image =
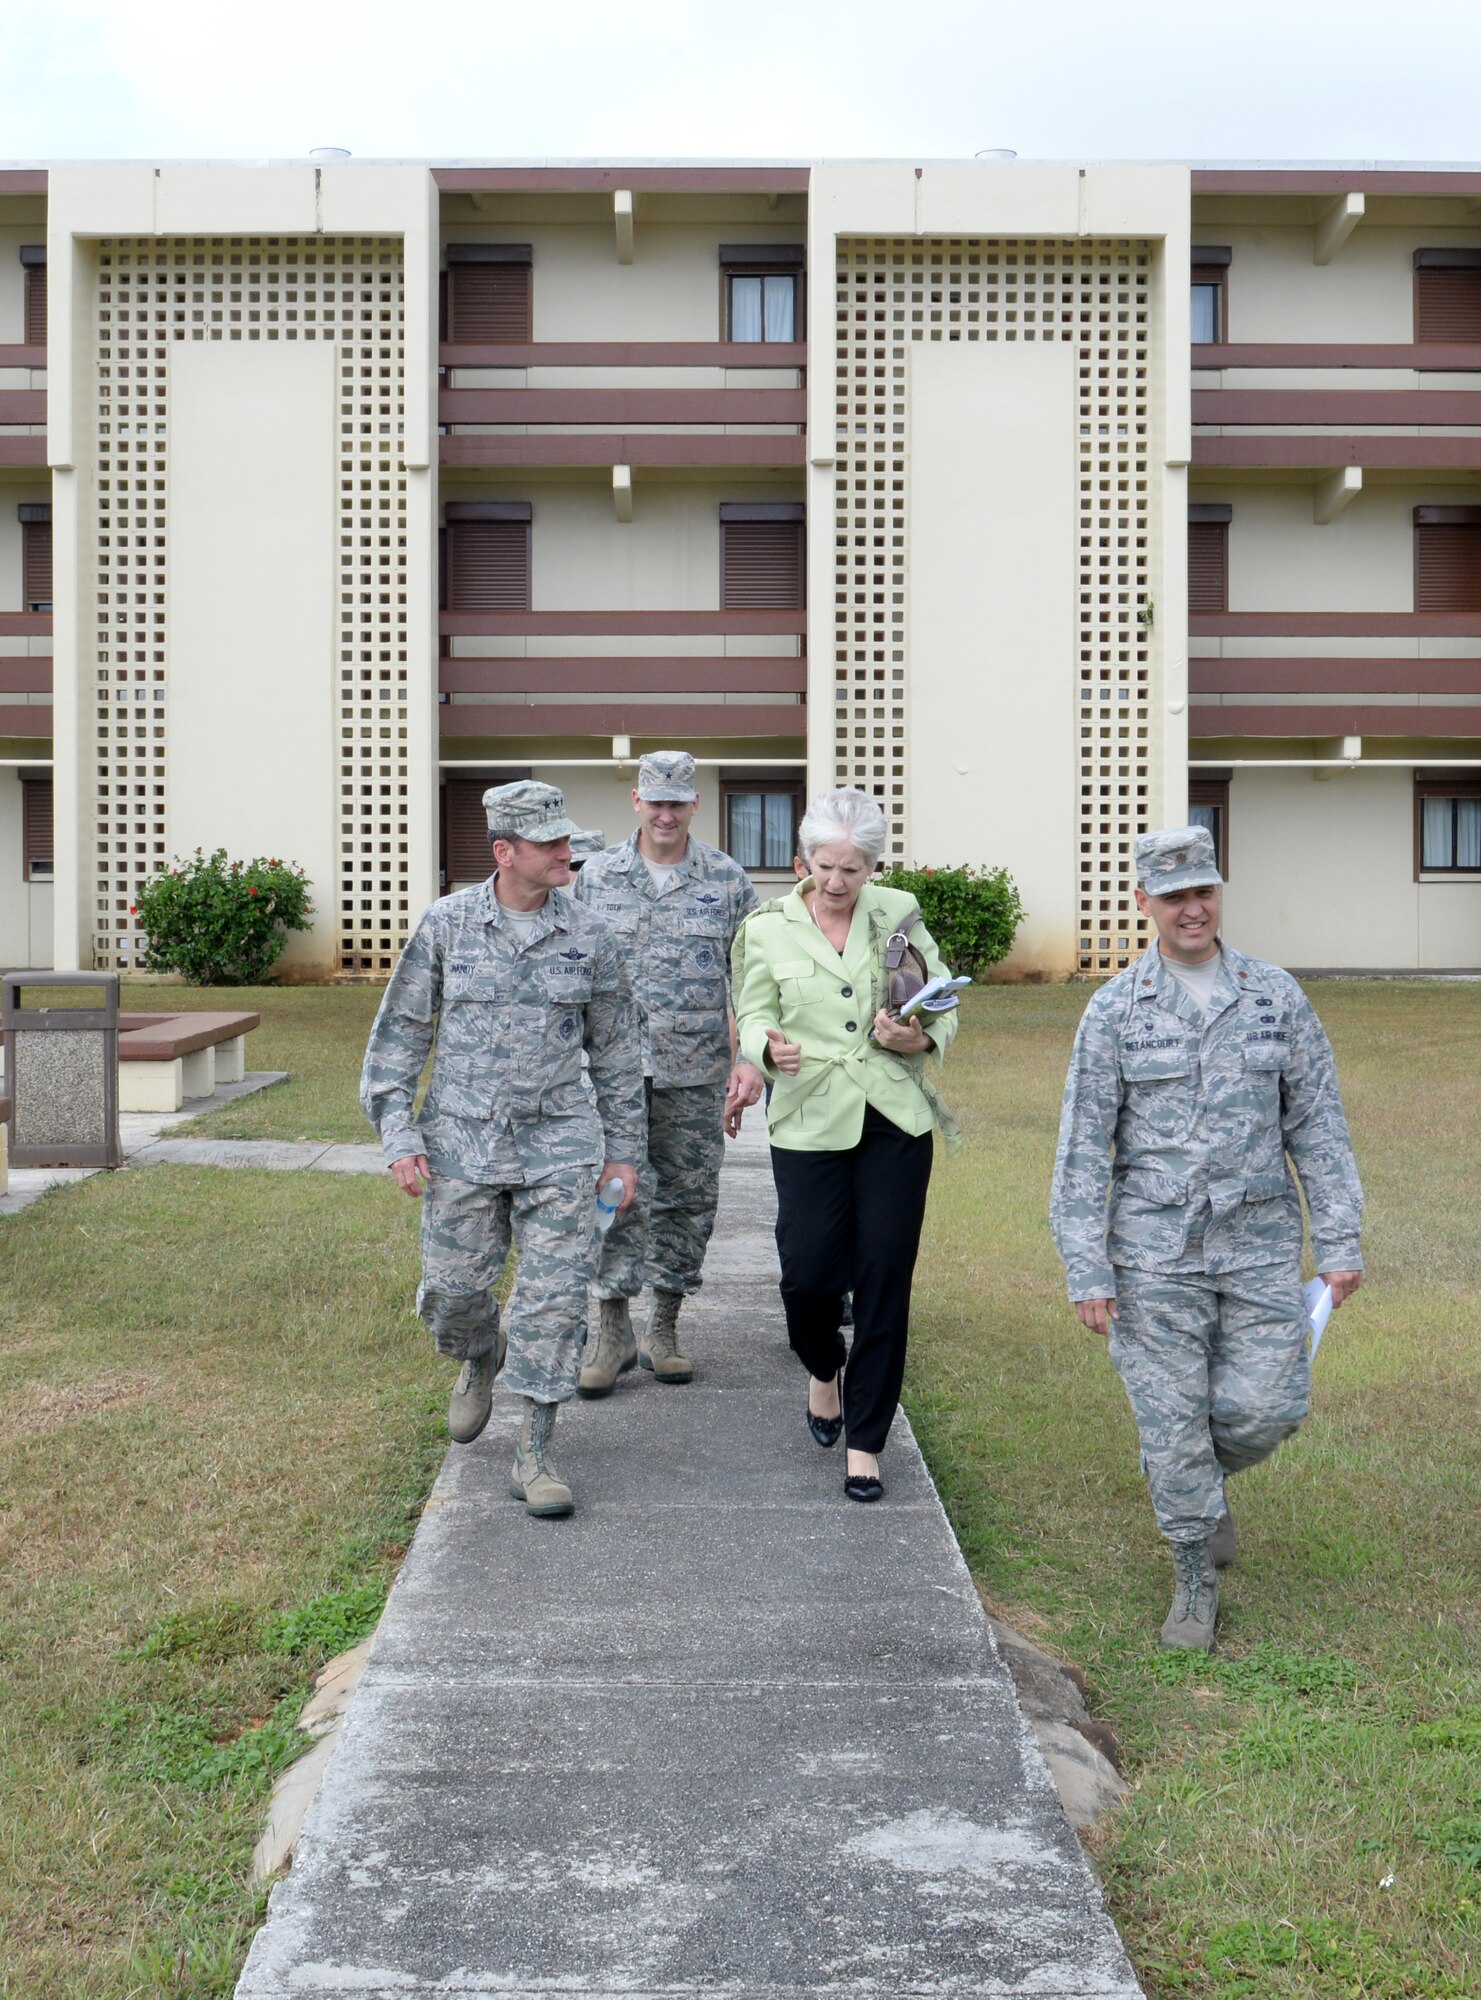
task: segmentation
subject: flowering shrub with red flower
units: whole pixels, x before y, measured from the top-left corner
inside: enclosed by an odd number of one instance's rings
[[[915,897],[924,922],[954,974],[976,976],[1007,956],[1025,913],[1012,877],[1002,868],[932,866],[888,869],[878,878],[885,886],[907,890]]]
[[[147,938],[146,969],[179,972],[194,986],[261,984],[283,950],[289,930],[306,931],[312,911],[308,879],[302,869],[274,858],[229,862],[224,847],[207,857],[198,848],[191,860],[176,859],[171,869],[158,873],[142,892],[136,910]]]

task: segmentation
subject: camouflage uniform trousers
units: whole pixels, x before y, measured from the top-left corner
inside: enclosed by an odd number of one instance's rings
[[[496,1292],[512,1242],[518,1251],[518,1269],[507,1312],[508,1352],[502,1379],[511,1393],[557,1404],[575,1395],[587,1325],[586,1293],[595,1255],[595,1188],[592,1170],[579,1167],[530,1185],[488,1185],[437,1174],[424,1190],[421,1228],[422,1276],[416,1307],[442,1353],[459,1360],[486,1354],[495,1349],[500,1315]]]
[[[1223,1477],[1266,1460],[1298,1427],[1308,1411],[1310,1386],[1309,1331],[1297,1263],[1290,1262],[1220,1274],[1116,1269],[1118,1317],[1112,1321],[1109,1349],[1138,1424],[1142,1461],[1160,1531],[1171,1542],[1202,1540],[1213,1533],[1223,1510]]]
[[[604,1240],[599,1270],[592,1290],[600,1298],[632,1298],[647,1284],[657,1289],[686,1295],[700,1290],[702,1265],[715,1220],[724,1147],[723,1123],[725,1083],[669,1088],[648,1085],[648,1158],[641,1172],[635,1201],[615,1220]]]

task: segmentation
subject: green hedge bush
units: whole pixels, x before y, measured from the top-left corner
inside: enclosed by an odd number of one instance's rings
[[[954,974],[975,977],[1007,956],[1025,913],[1014,882],[1005,869],[962,867],[896,867],[886,870],[879,879],[888,887],[906,890],[915,896],[924,922]]]
[[[133,911],[147,937],[146,969],[152,972],[179,972],[194,986],[261,984],[285,947],[288,930],[306,931],[312,911],[308,879],[302,869],[273,858],[229,863],[224,847],[205,857],[199,847],[191,858],[158,875],[147,885]]]

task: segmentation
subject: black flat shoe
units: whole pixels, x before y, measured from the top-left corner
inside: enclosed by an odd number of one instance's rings
[[[882,1481],[874,1476],[850,1474],[845,1477],[844,1488],[846,1496],[852,1500],[864,1503],[878,1501],[883,1497],[884,1489]]]
[[[823,1448],[833,1448],[842,1434],[844,1422],[842,1412],[836,1417],[825,1417],[814,1414],[809,1407],[806,1413],[807,1426],[815,1442]],[[834,1378],[841,1392],[841,1373]]]

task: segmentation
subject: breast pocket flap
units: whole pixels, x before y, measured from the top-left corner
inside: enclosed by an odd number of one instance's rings
[[[1187,1180],[1153,1169],[1131,1169],[1125,1175],[1123,1185],[1125,1192],[1155,1204],[1166,1206],[1181,1206],[1187,1204]]]
[[[1180,1043],[1177,1047],[1162,1049],[1122,1049],[1120,1058],[1123,1076],[1132,1082],[1149,1082],[1185,1078],[1191,1074],[1191,1058]]]
[[[1287,1045],[1283,1042],[1246,1042],[1243,1046],[1244,1060],[1247,1068],[1265,1072],[1283,1069],[1287,1058]]]

